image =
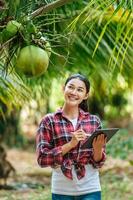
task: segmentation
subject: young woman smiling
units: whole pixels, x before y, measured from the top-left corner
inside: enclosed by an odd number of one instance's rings
[[[37,159],[38,163],[41,167],[45,167],[50,166],[53,168],[52,173],[52,185],[51,189],[52,193],[52,200],[101,200],[101,189],[98,170],[104,163],[106,155],[105,152],[105,148],[106,140],[102,134],[95,138],[93,142],[93,148],[89,149],[82,149],[81,147],[85,140],[86,140],[87,134],[92,134],[96,129],[101,128],[101,122],[99,118],[95,115],[93,115],[88,112],[87,101],[89,94],[90,84],[86,77],[80,74],[74,74],[67,79],[65,83],[63,91],[64,95],[64,102],[63,106],[54,113],[47,114],[42,119],[38,129],[36,138],[37,150]]]

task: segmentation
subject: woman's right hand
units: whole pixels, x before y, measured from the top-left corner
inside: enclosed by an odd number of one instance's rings
[[[86,133],[83,131],[85,130],[79,129],[74,132],[72,132],[72,138],[70,142],[69,142],[71,146],[71,148],[74,148],[76,146],[78,146],[76,145],[80,142],[79,141],[85,140],[86,136]]]
[[[78,131],[72,132],[72,137],[71,141],[67,143],[62,146],[62,154],[64,155],[69,152],[72,148],[76,147],[79,142],[80,141],[84,140],[86,137],[86,133],[81,129],[76,130]]]

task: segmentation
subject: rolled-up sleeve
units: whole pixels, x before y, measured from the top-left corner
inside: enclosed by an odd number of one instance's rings
[[[90,158],[90,161],[93,167],[96,168],[100,168],[104,165],[106,158],[105,146],[102,150],[102,157],[100,161],[96,162],[94,159],[94,155],[93,150],[92,150]]]
[[[44,119],[40,124],[37,132],[36,139],[36,147],[37,157],[37,161],[40,167],[45,167],[52,166],[50,167],[57,165],[61,165],[63,161],[62,148],[61,146],[57,147],[54,147],[54,144],[52,131],[50,125],[51,124],[48,124],[47,120]]]

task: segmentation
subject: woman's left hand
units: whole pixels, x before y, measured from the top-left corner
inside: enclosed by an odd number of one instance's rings
[[[106,138],[104,134],[100,134],[99,136],[95,137],[92,144],[94,152],[94,157],[95,161],[99,161],[102,157],[102,150],[104,146],[106,143]]]
[[[106,143],[106,138],[104,134],[102,134],[98,135],[98,136],[94,138],[93,143],[93,149],[99,151],[97,150],[101,150]]]

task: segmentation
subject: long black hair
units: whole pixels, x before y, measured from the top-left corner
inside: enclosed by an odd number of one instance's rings
[[[88,79],[83,75],[79,74],[74,74],[69,77],[67,79],[65,83],[65,87],[66,85],[70,80],[74,79],[78,79],[84,82],[84,83],[86,87],[86,92],[87,94],[90,90],[90,83]],[[79,107],[86,112],[88,112],[88,105],[87,100],[88,99],[84,100],[80,103]]]

